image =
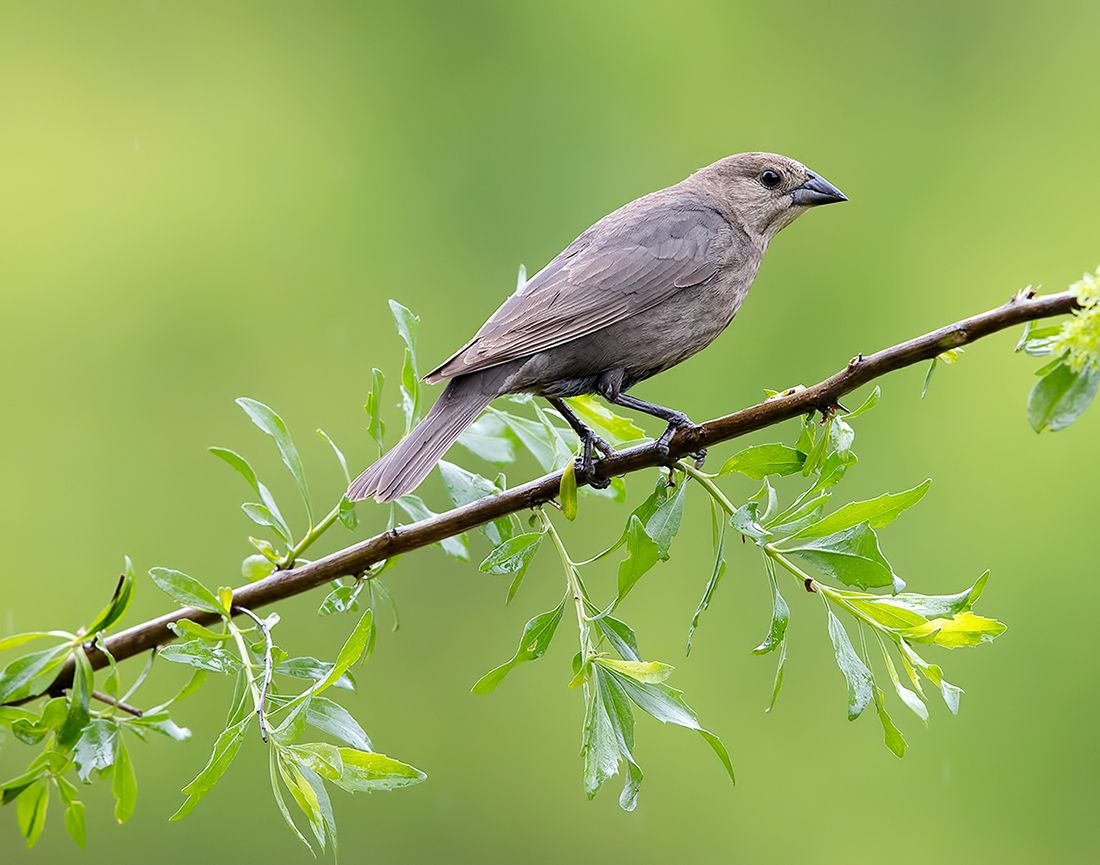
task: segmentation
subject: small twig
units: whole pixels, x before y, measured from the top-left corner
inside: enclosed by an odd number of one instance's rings
[[[273,672],[273,646],[269,628],[264,620],[249,609],[235,605],[234,611],[243,614],[252,620],[260,630],[265,640],[264,667],[264,673],[257,706],[257,714],[262,741],[267,742],[267,733],[265,708]]]
[[[114,707],[120,710],[136,717],[142,717],[143,711],[123,701],[98,690],[93,690],[90,695],[96,700]]]

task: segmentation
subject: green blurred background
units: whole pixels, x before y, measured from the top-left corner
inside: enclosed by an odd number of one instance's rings
[[[0,290],[3,302],[0,524],[4,554],[0,632],[76,625],[105,600],[125,552],[140,566],[174,565],[214,583],[235,581],[250,529],[238,507],[246,488],[204,449],[215,442],[244,451],[290,501],[272,449],[231,402],[245,393],[275,405],[297,435],[317,492],[336,496],[341,479],[314,427],[325,426],[361,467],[371,455],[361,407],[372,365],[396,374],[401,354],[385,305],[394,296],[422,315],[422,362],[430,366],[459,346],[511,290],[519,261],[535,270],[599,215],[735,150],[770,149],[796,156],[844,189],[852,203],[809,215],[776,241],[742,315],[715,347],[638,391],[702,419],[757,400],[763,387],[815,381],[852,357],[1001,302],[1028,282],[1058,289],[1100,261],[1096,3],[692,3],[148,3],[3,3],[0,7]],[[739,547],[686,663],[682,640],[710,567],[706,505],[694,496],[671,561],[652,572],[624,607],[647,655],[678,664],[674,681],[733,753],[740,783],[733,789],[697,736],[640,719],[636,754],[647,774],[637,813],[620,813],[615,782],[589,803],[580,784],[581,694],[566,689],[574,637],[567,621],[547,659],[521,670],[489,698],[467,693],[477,676],[509,656],[524,620],[559,597],[559,567],[545,550],[514,605],[503,607],[505,584],[430,549],[404,559],[390,582],[404,616],[400,632],[384,634],[351,702],[379,748],[428,770],[430,782],[395,795],[335,796],[345,861],[416,862],[703,861],[1083,861],[1094,851],[1097,695],[1091,625],[1099,599],[1096,540],[1098,409],[1067,432],[1035,437],[1023,413],[1035,361],[1011,356],[1015,333],[973,347],[919,399],[922,369],[890,376],[879,408],[859,423],[859,463],[841,493],[858,498],[936,478],[926,502],[883,535],[892,562],[918,591],[960,590],[988,566],[994,575],[982,605],[1011,626],[995,646],[936,656],[967,691],[958,719],[936,703],[928,730],[897,707],[911,750],[902,762],[885,750],[873,713],[851,724],[817,600],[795,593],[786,686],[775,713],[764,715],[775,660],[748,654],[766,629],[770,603],[757,561]],[[132,825],[116,828],[103,790],[89,793],[89,848],[80,861],[309,861],[276,815],[257,738],[214,793],[182,825],[165,823],[212,744],[229,693],[219,681],[178,713],[197,734],[183,746],[160,740],[134,750],[142,792]],[[284,605],[283,645],[330,656],[351,620],[316,619],[317,594]],[[10,809],[0,812],[4,862],[60,862],[74,854],[55,810],[40,848],[26,853]],[[590,498],[566,537],[580,555],[613,538],[626,508]],[[130,620],[164,611],[167,602],[144,581]],[[0,770],[14,774],[29,749],[6,747]],[[381,523],[381,509],[364,508],[363,538]],[[438,509],[445,501],[435,478],[421,492]],[[537,472],[527,460],[509,469],[514,483]],[[793,437],[793,425],[755,440]]]

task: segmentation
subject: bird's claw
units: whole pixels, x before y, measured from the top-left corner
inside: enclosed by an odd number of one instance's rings
[[[611,483],[610,478],[599,476],[597,472],[597,459],[595,454],[597,450],[606,457],[610,457],[616,453],[613,447],[600,437],[593,434],[589,437],[585,437],[582,443],[582,456],[575,461],[575,470],[577,478],[594,489],[606,489]]]
[[[577,478],[588,486],[594,489],[600,490],[608,488],[611,482],[610,478],[601,477],[597,474],[596,461],[585,463],[582,458],[578,458],[575,463],[575,470]]]
[[[670,421],[668,427],[654,443],[654,447],[661,459],[660,464],[673,467],[676,461],[670,459],[670,444],[672,439],[678,431],[685,429],[693,429],[695,425],[687,416],[681,414],[674,420]],[[706,458],[707,452],[704,447],[688,454],[696,463],[696,468],[701,468]]]

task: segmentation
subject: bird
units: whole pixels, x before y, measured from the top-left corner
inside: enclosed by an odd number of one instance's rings
[[[595,470],[596,453],[607,457],[615,451],[579,418],[563,399],[596,393],[612,404],[657,417],[668,425],[654,444],[666,456],[675,431],[693,425],[685,413],[630,395],[633,386],[672,367],[703,350],[725,330],[741,307],[772,239],[808,209],[848,199],[837,187],[792,158],[764,151],[733,154],[700,169],[678,183],[631,201],[593,224],[504,301],[464,347],[423,377],[428,384],[448,383],[426,417],[348,486],[349,500],[393,501],[415,489],[463,432],[497,396],[522,392],[545,398],[577,434],[582,447],[577,476],[599,486]]]

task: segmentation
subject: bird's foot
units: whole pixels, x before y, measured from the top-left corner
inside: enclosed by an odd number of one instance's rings
[[[675,462],[670,460],[670,444],[672,439],[679,430],[694,428],[694,424],[684,413],[677,413],[677,415],[670,419],[667,428],[655,442],[654,446],[661,457],[663,465],[673,466]],[[688,455],[696,460],[697,466],[701,466],[706,457],[706,449],[700,449]]]
[[[584,436],[582,454],[575,462],[575,471],[578,479],[595,489],[606,489],[610,484],[610,479],[599,476],[597,472],[597,464],[599,460],[595,454],[597,450],[606,457],[612,456],[616,452],[610,444],[597,435]]]
[[[616,449],[609,443],[598,435],[593,434],[591,441],[592,446],[605,457],[611,457],[617,453]]]

